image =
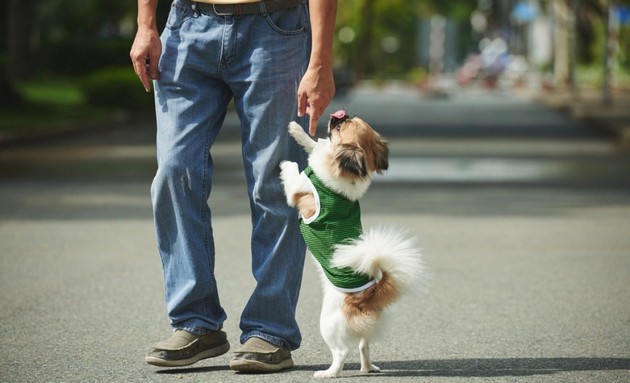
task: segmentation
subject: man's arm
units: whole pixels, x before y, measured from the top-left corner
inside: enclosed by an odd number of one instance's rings
[[[134,69],[144,87],[148,93],[151,89],[151,80],[159,79],[158,63],[162,48],[156,22],[156,9],[158,0],[138,0],[138,28],[130,53],[130,55]]]
[[[332,43],[335,25],[337,6],[337,0],[309,0],[310,16],[312,35],[312,48],[309,65],[298,89],[298,116],[309,115],[309,132],[311,136],[315,135],[319,119],[334,96],[335,88],[333,73]]]

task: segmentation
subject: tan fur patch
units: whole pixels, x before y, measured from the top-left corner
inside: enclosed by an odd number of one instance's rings
[[[304,192],[300,193],[296,193],[294,197],[294,201],[299,210],[300,214],[306,219],[312,217],[316,212],[316,205],[314,195],[311,193]]]
[[[378,318],[383,310],[398,299],[400,294],[396,287],[395,282],[388,273],[384,272],[382,277],[377,284],[360,293],[350,294],[346,294],[343,307],[343,312],[351,329],[357,333],[362,333],[365,329],[365,327]]]

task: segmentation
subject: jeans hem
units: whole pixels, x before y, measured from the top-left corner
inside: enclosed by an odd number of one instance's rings
[[[182,330],[188,332],[197,336],[203,336],[208,334],[214,332],[221,330],[221,328],[214,330],[209,329],[205,328],[191,327],[183,326],[179,326],[177,327],[173,327],[173,331]]]
[[[255,337],[263,340],[277,347],[283,348],[291,351],[295,351],[299,347],[290,347],[287,341],[281,338],[262,333],[263,332],[256,331],[245,334],[243,334],[240,340],[243,345],[249,338]]]

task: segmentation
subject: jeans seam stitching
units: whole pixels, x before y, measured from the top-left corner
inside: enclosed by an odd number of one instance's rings
[[[202,192],[200,210],[201,208],[201,216],[203,217],[204,237],[204,245],[208,264],[214,269],[214,263],[211,259],[210,248],[209,244],[211,239],[209,236],[210,230],[210,226],[208,212],[209,207],[204,209],[204,204],[208,204],[209,193],[208,189],[208,174],[207,165],[210,147],[209,140],[210,142],[210,129],[206,129],[206,137],[203,148],[202,165],[202,170],[203,174],[202,179]],[[204,307],[206,312],[206,316],[209,317],[210,310],[208,306],[209,304],[208,300],[204,300]],[[216,279],[214,288],[216,289]]]

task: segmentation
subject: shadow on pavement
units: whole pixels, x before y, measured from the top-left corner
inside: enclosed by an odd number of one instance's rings
[[[384,374],[399,376],[429,376],[452,377],[491,377],[514,376],[525,376],[551,374],[563,372],[626,370],[630,369],[630,359],[612,358],[500,358],[498,359],[467,359],[435,360],[399,362],[394,361],[381,363],[380,367],[384,369]]]
[[[368,375],[360,373],[362,377],[372,376],[377,377],[389,376],[448,377],[516,377],[540,375],[547,375],[565,372],[630,370],[630,359],[620,358],[579,358],[495,358],[426,360],[404,361],[387,361],[374,363],[382,369],[380,373]],[[344,371],[352,373],[359,373],[360,365],[356,363],[346,364]],[[304,370],[314,370],[324,369],[329,366],[313,365],[311,366],[299,366],[295,369]]]
[[[230,370],[229,366],[225,365],[220,365],[216,366],[193,367],[181,368],[171,368],[159,370],[156,371],[156,374],[167,375],[191,374],[194,373],[206,373]]]
[[[360,365],[356,363],[347,363],[341,377],[347,377],[357,375],[364,377],[414,377],[517,377],[554,374],[565,372],[573,372],[630,370],[630,359],[622,358],[594,358],[578,357],[576,358],[486,358],[429,360],[393,361],[375,362],[383,370],[376,374],[369,374],[359,373]],[[172,375],[198,373],[205,373],[228,370],[229,366],[210,366],[195,368],[180,368],[160,370],[156,371],[157,374]],[[295,371],[315,371],[328,368],[328,365],[299,365],[284,373]]]

